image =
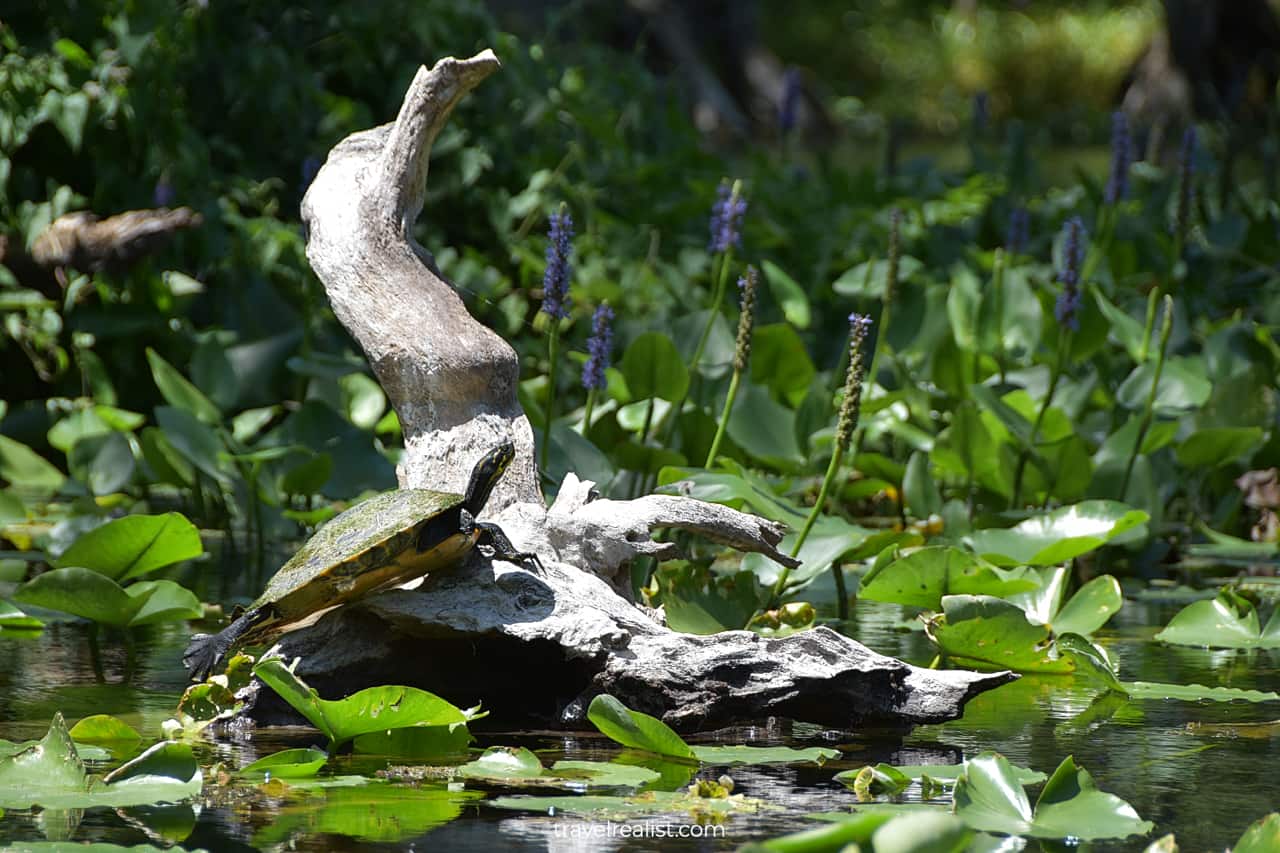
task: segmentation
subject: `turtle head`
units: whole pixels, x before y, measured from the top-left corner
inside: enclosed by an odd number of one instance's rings
[[[471,475],[464,500],[464,506],[474,515],[478,515],[487,501],[491,491],[516,456],[513,442],[507,441],[498,445],[483,456],[476,465]]]

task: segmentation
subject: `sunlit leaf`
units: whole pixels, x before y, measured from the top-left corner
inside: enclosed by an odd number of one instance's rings
[[[652,716],[631,710],[614,697],[607,695],[598,695],[592,701],[588,709],[588,719],[606,736],[623,745],[667,756],[697,760],[695,752],[666,724]]]
[[[282,750],[257,760],[240,769],[237,775],[244,777],[256,777],[288,779],[304,778],[316,775],[330,757],[322,750],[314,748],[295,748]]]
[[[79,566],[93,570],[118,581],[131,579],[171,564],[196,557],[204,553],[199,532],[184,516],[174,511],[160,515],[129,515],[110,521],[83,534],[54,562],[59,567]]]
[[[1155,639],[1173,644],[1228,648],[1280,648],[1280,606],[1274,609],[1266,625],[1260,628],[1259,617],[1253,603],[1225,589],[1214,599],[1194,602],[1175,615],[1164,629],[1155,635]]]
[[[1117,501],[1089,500],[1028,519],[1009,529],[991,528],[975,532],[971,538],[973,549],[986,559],[999,565],[1050,565],[1074,558],[1097,548],[1146,522],[1149,515]]]
[[[961,594],[980,594],[1000,596],[1037,589],[1039,582],[1038,576],[1024,569],[1004,570],[967,551],[952,546],[935,546],[917,549],[900,558],[868,572],[863,578],[858,596],[870,600],[898,603],[936,611],[940,609],[943,596]]]
[[[1003,599],[982,595],[949,595],[942,598],[943,613],[926,623],[926,632],[942,653],[955,662],[983,670],[1012,670],[1021,672],[1067,673],[1074,669],[1071,659],[1056,655],[1048,626],[1029,621],[1024,611],[1016,605]]]

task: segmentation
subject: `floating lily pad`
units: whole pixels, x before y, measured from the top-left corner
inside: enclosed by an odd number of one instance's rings
[[[50,809],[88,808],[95,806],[119,807],[164,802],[179,802],[199,794],[202,784],[200,770],[188,745],[164,742],[155,745],[98,781],[88,776],[61,714],[56,714],[49,731],[39,743],[0,760],[0,806],[11,808],[30,808],[37,805]]]
[[[287,790],[289,798],[270,822],[254,833],[252,844],[260,849],[298,841],[309,836],[339,835],[367,842],[392,844],[417,836],[461,816],[464,806],[482,799],[483,793],[471,791],[451,791],[443,787],[411,787],[357,778],[345,778],[338,780],[324,780],[324,786],[310,781],[304,787],[300,780],[291,781]]]
[[[464,711],[429,692],[405,686],[381,686],[364,689],[340,700],[323,700],[276,657],[257,663],[253,673],[274,690],[289,704],[329,738],[331,747],[345,742],[358,735],[414,726],[444,726],[456,729],[483,715],[476,709]]]
[[[716,765],[725,764],[776,764],[806,762],[812,762],[822,766],[827,760],[839,758],[840,752],[836,749],[820,747],[797,749],[786,747],[717,746],[691,746],[693,753],[703,763]]]
[[[1011,528],[981,530],[972,534],[972,548],[987,560],[1002,566],[1030,565],[1043,566],[1064,562],[1096,549],[1145,523],[1149,517],[1147,513],[1116,501],[1090,500],[1070,506],[1062,507],[1047,514],[1030,518]]]
[[[325,751],[314,748],[297,748],[282,750],[257,760],[242,768],[237,775],[244,777],[256,777],[286,779],[306,778],[316,775],[327,761],[329,756]]]
[[[919,782],[926,776],[936,781],[953,784],[964,771],[965,764],[937,765],[906,765],[898,766],[881,763],[872,768],[888,775],[890,770],[911,782]],[[1047,777],[1044,773],[1024,767],[1010,765],[1017,781],[1022,785],[1032,785],[1045,781]],[[864,769],[844,771],[835,775],[834,779],[850,787]]]
[[[1280,813],[1273,812],[1251,825],[1231,849],[1233,853],[1270,853],[1280,849]]]
[[[203,548],[197,528],[180,513],[170,512],[160,515],[130,515],[110,521],[83,534],[54,562],[57,567],[80,567],[90,569],[116,581],[128,580],[178,562],[200,556]]]
[[[1253,604],[1230,590],[1223,590],[1216,598],[1192,603],[1175,615],[1164,629],[1155,635],[1156,640],[1182,645],[1229,648],[1280,648],[1280,607],[1275,608],[1265,626],[1260,628],[1259,616]]]
[[[486,805],[502,809],[576,815],[598,819],[625,820],[636,816],[668,813],[715,816],[722,816],[740,812],[751,813],[759,811],[762,805],[760,801],[739,795],[716,798],[694,796],[687,792],[646,791],[632,796],[610,796],[598,795],[537,797],[533,796],[500,797],[487,801]]]
[[[926,623],[926,632],[942,653],[955,662],[985,670],[999,670],[1008,669],[1020,672],[1066,673],[1074,669],[1071,659],[1057,655],[1051,642],[1051,632],[1048,626],[1029,621],[1024,611],[1012,602],[989,596],[946,596],[942,599],[943,613]]]
[[[141,741],[141,735],[132,727],[112,715],[100,714],[81,719],[70,730],[70,736],[78,743],[106,744],[128,748]]]
[[[1130,805],[1118,797],[1098,790],[1088,772],[1076,766],[1072,757],[1065,758],[1044,787],[1033,809],[1011,765],[998,753],[985,752],[965,763],[965,772],[957,779],[954,791],[955,814],[971,827],[996,833],[1044,838],[1076,838],[1084,840],[1125,837],[1149,832],[1153,824],[1140,818]]]
[[[599,695],[593,699],[588,709],[588,719],[605,735],[620,744],[660,755],[697,761],[697,757],[694,751],[666,724],[652,716],[631,710],[613,696]]]
[[[958,594],[984,594],[998,597],[1036,589],[1040,583],[1038,577],[1024,569],[1002,569],[971,553],[957,547],[926,547],[914,551],[881,567],[874,568],[863,577],[858,594],[860,598],[908,605],[936,611],[941,610],[942,596]]]
[[[507,788],[518,787],[547,787],[577,790],[608,788],[637,788],[660,779],[660,773],[642,767],[615,763],[584,761],[559,761],[550,769],[544,768],[535,754],[524,748],[492,747],[479,758],[457,768],[456,773],[464,779]]]

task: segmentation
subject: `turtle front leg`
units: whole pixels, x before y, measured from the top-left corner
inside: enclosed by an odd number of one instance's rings
[[[480,531],[476,544],[486,546],[492,550],[494,557],[518,564],[530,571],[536,573],[542,573],[545,569],[536,553],[527,551],[517,551],[511,541],[500,527],[496,523],[475,521],[475,528]]]

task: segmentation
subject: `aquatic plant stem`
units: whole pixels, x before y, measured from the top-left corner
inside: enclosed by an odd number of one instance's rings
[[[832,484],[836,477],[845,453],[844,447],[837,443],[813,506],[802,527],[790,552],[790,556],[797,557],[825,504]],[[776,607],[792,570],[784,567],[775,582],[767,605],[770,609]],[[847,612],[847,601],[842,608]],[[832,565],[838,571],[838,565]]]
[[[1125,499],[1132,472],[1153,418],[1154,405],[1165,359],[1172,326],[1173,303],[1171,296],[1164,296],[1164,310],[1161,327],[1160,338],[1151,385],[1134,445],[1127,463],[1118,496],[1121,501]]]
[[[711,468],[717,454],[726,430],[728,421],[735,401],[740,382],[741,372],[736,370],[732,374],[725,402],[713,441],[710,447],[703,467],[707,469]]]
[[[1020,453],[1015,473],[1010,509],[1016,509],[1020,503],[1022,482],[1025,468],[1031,454],[1035,452],[1035,446],[1039,431],[1050,407],[1065,366],[1072,331],[1064,326],[1059,337],[1057,355],[1052,369],[1049,387],[1039,409],[1028,439],[1028,445]]]
[[[1147,303],[1143,337],[1138,356],[1139,363],[1144,363],[1147,359],[1154,329],[1154,324],[1156,313],[1156,308],[1161,292],[1157,285],[1149,292]]]
[[[547,380],[548,384],[547,399],[543,429],[543,438],[540,450],[540,467],[545,471],[548,466],[550,438],[556,392],[555,370],[559,331],[559,320],[554,316],[550,318],[551,326],[548,336],[548,365]]]
[[[580,434],[585,436],[590,428],[592,414],[596,400],[597,392],[595,388],[588,389],[586,400],[584,407],[584,412]]]

